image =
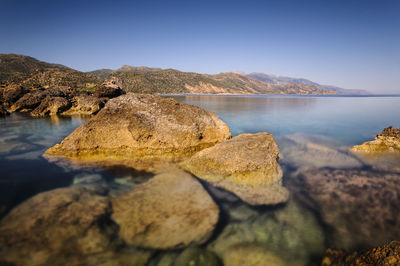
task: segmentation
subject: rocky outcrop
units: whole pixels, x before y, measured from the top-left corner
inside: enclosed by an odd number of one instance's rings
[[[41,101],[40,105],[31,112],[32,117],[33,116],[49,116],[47,115],[53,116],[61,113],[70,108],[71,104],[66,98],[60,97],[47,97],[42,101]]]
[[[354,146],[351,151],[358,152],[371,153],[392,152],[396,152],[400,153],[400,129],[397,129],[390,127],[383,129],[382,134],[378,134],[373,141],[366,142],[361,145]]]
[[[331,230],[331,244],[329,245],[349,249],[354,249],[360,246],[377,246],[382,244],[389,240],[400,238],[400,218],[398,214],[400,211],[400,175],[393,173],[384,173],[375,171],[353,170],[316,170],[304,171],[296,177],[291,179],[291,184],[289,184],[297,197],[303,201],[309,207],[319,213],[322,220]]]
[[[60,143],[46,151],[46,155],[61,156],[70,158],[85,159],[100,161],[125,159],[136,160],[159,158],[169,160],[189,156],[198,151],[230,138],[229,128],[213,113],[191,105],[180,103],[173,99],[149,95],[126,94],[108,101],[105,107],[93,118],[73,132]]]
[[[0,102],[2,102],[3,103],[5,107],[9,107],[25,94],[27,91],[24,87],[15,85],[12,86],[4,87],[2,87],[0,89]]]
[[[73,115],[90,115],[97,114],[105,105],[108,99],[106,98],[100,98],[90,95],[81,94],[71,99],[72,104],[71,108],[61,114],[69,116]]]
[[[334,266],[357,265],[363,266],[376,265],[400,265],[400,241],[393,241],[385,245],[363,252],[353,252],[351,253],[341,249],[337,249],[331,248],[325,252],[325,256],[322,261],[322,266]]]
[[[255,205],[268,204],[276,204],[284,202],[288,200],[289,193],[282,185],[282,172],[277,160],[279,153],[278,147],[272,135],[265,133],[258,133],[256,134],[241,134],[231,139],[199,152],[181,164],[186,169],[198,177],[207,181],[218,187],[223,188],[232,192],[248,203]]]
[[[112,219],[119,225],[120,229],[119,233],[121,238],[127,243],[131,245],[148,248],[162,249],[181,248],[193,244],[200,244],[205,242],[210,236],[218,220],[219,211],[217,206],[199,182],[189,175],[181,170],[174,169],[166,173],[157,175],[145,183],[135,186],[131,192],[114,198],[112,202],[113,210]]]
[[[97,87],[93,95],[99,98],[105,97],[108,98],[114,98],[119,96],[126,93],[125,92],[125,91],[118,86],[116,80],[111,78],[111,79],[105,82],[101,85]]]
[[[59,255],[73,254],[80,256],[103,252],[110,244],[109,238],[112,233],[112,227],[107,230],[103,230],[102,223],[106,222],[106,216],[111,211],[108,199],[94,194],[85,188],[73,187],[75,188],[63,188],[41,193],[15,207],[0,221],[0,255],[3,261],[20,265],[58,265],[48,263]]]

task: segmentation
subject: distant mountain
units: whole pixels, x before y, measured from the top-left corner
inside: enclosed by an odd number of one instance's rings
[[[294,78],[281,76],[277,76],[263,73],[251,73],[249,74],[245,74],[249,77],[265,82],[277,85],[278,84],[288,84],[292,83],[306,85],[312,85],[320,89],[328,90],[337,92],[337,94],[346,95],[367,95],[371,93],[365,90],[344,89],[339,87],[327,85],[322,85],[306,79],[298,78]]]
[[[137,67],[124,65],[123,67],[111,72],[105,80],[111,79],[117,84],[128,91],[140,93],[177,94],[335,94],[335,91],[321,89],[309,84],[297,84],[293,83],[279,84],[270,84],[238,73],[230,72],[213,75],[190,72],[183,72],[173,69],[166,69],[142,67]],[[104,70],[89,72],[95,74],[102,78],[105,72]]]
[[[81,72],[62,65],[43,62],[28,56],[13,54],[0,54],[0,85],[6,86],[13,84],[21,85],[28,88],[49,88],[57,86],[67,86],[78,89],[87,89],[89,90],[95,87],[101,80],[95,75]]]
[[[36,88],[50,88],[60,86],[67,86],[80,90],[93,90],[102,83],[110,81],[129,92],[157,94],[303,94],[307,95],[326,94],[337,94],[335,90],[321,88],[313,84],[288,81],[282,82],[266,80],[262,81],[260,77],[256,78],[240,73],[227,72],[213,75],[179,71],[174,69],[166,69],[143,67],[138,67],[125,65],[116,70],[108,69],[101,69],[86,73],[75,70],[62,65],[43,62],[28,56],[12,54],[0,54],[0,87],[19,85],[27,89]]]

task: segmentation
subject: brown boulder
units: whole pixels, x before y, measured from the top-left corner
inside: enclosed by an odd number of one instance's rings
[[[104,160],[139,159],[152,159],[159,158],[170,160],[190,155],[202,149],[209,147],[230,138],[229,129],[215,114],[194,106],[178,102],[173,99],[150,95],[138,95],[129,93],[108,101],[105,107],[93,118],[73,132],[60,143],[47,150],[45,154],[80,159],[90,159],[98,161]]]
[[[218,187],[223,188],[232,192],[248,203],[255,205],[266,204],[276,204],[288,201],[289,192],[282,185],[282,172],[277,160],[279,153],[278,147],[272,135],[267,133],[258,133],[256,134],[241,134],[231,139],[199,152],[181,164],[184,168],[192,173],[196,176],[209,182]]]
[[[2,260],[19,265],[43,265],[50,259],[55,256],[68,254],[81,255],[93,254],[104,251],[109,245],[109,237],[113,232],[103,231],[101,224],[106,218],[107,214],[111,211],[108,198],[96,195],[84,188],[80,187],[74,187],[72,188],[63,188],[41,193],[22,203],[13,209],[0,221],[0,255]]]
[[[21,97],[18,101],[13,104],[10,109],[11,111],[28,112],[32,111],[33,110],[41,104],[43,100],[47,97],[65,97],[64,93],[62,91],[55,89],[49,89],[45,90],[38,90],[30,92]]]
[[[28,91],[21,86],[12,85],[4,88],[1,88],[0,98],[3,103],[8,107],[10,106],[14,103],[20,98]]]
[[[180,248],[193,244],[200,244],[205,242],[210,236],[218,220],[219,210],[217,206],[199,182],[190,175],[178,169],[173,169],[168,172],[157,175],[145,183],[135,186],[132,191],[114,198],[112,202],[113,208],[113,213],[112,218],[120,227],[119,235],[126,243],[140,247],[160,249]]]

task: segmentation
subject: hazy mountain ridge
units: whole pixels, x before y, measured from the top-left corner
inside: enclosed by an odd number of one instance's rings
[[[261,81],[270,83],[275,84],[287,84],[291,83],[307,85],[312,85],[320,89],[336,91],[338,94],[347,95],[367,95],[372,93],[365,90],[347,89],[341,88],[336,86],[326,85],[322,85],[307,79],[301,78],[296,78],[281,76],[277,76],[269,74],[258,72],[253,72],[248,74],[242,73],[250,77]]]

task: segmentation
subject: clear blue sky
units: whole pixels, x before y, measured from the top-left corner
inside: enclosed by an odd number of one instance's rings
[[[368,0],[268,1],[209,1],[205,0],[165,1],[84,1],[0,0],[1,19],[0,26],[0,53],[16,53],[29,55],[44,61],[60,63],[79,70],[86,71],[102,68],[117,68],[124,64],[168,68],[205,73],[214,73],[238,70],[249,72],[262,72],[280,75],[307,78],[320,83],[335,85],[351,89],[366,89],[376,93],[400,93],[400,0]]]

